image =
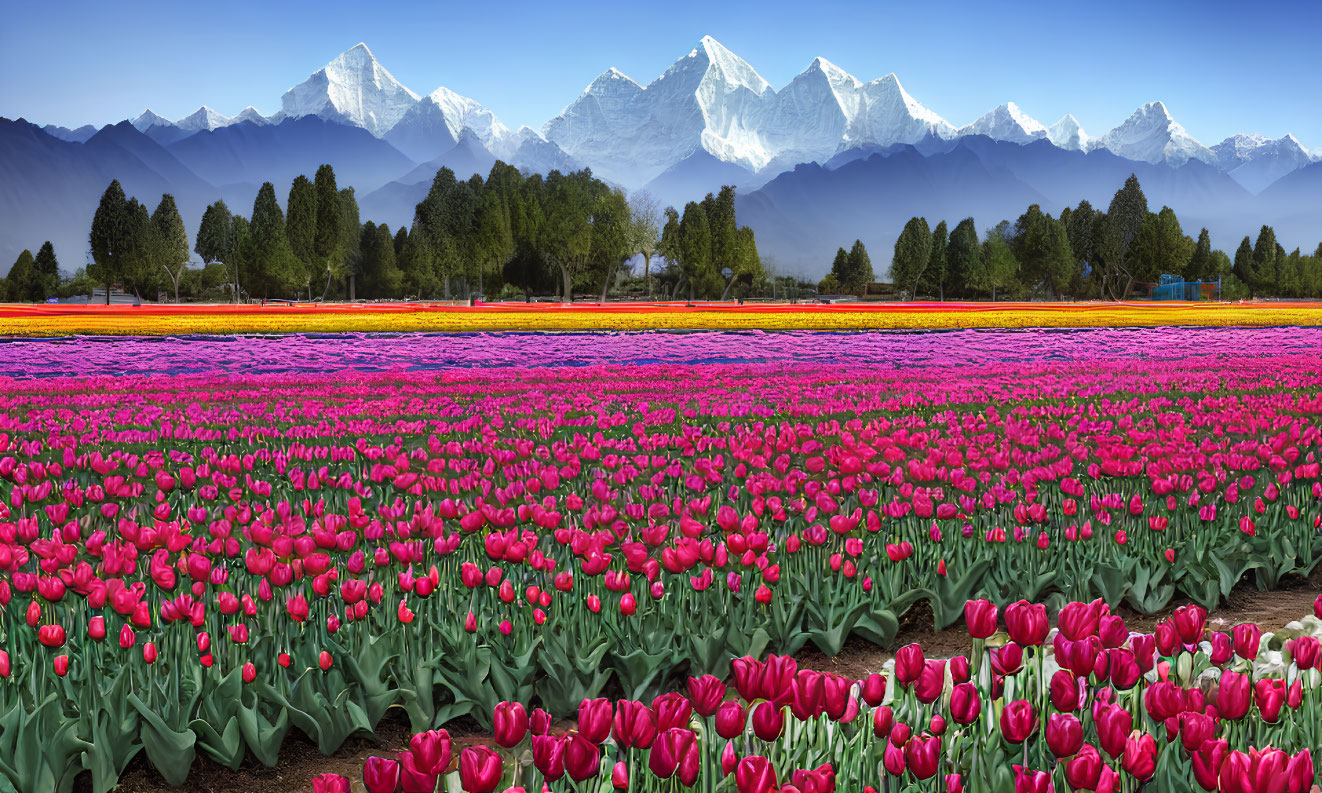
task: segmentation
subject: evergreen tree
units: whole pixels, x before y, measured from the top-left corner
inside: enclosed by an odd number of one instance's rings
[[[1186,279],[1199,281],[1215,280],[1216,276],[1215,267],[1208,229],[1204,227],[1201,230],[1186,270]]]
[[[1129,258],[1131,275],[1136,281],[1156,284],[1163,274],[1183,275],[1195,249],[1195,243],[1183,233],[1174,211],[1164,206],[1159,213],[1149,214],[1132,244]]]
[[[128,202],[121,185],[117,179],[111,182],[102,196],[92,222],[89,240],[94,265],[90,269],[89,275],[105,286],[105,303],[109,306],[111,285],[121,278],[124,262],[132,242],[129,227]]]
[[[946,220],[941,220],[933,231],[931,249],[927,266],[922,280],[927,291],[935,291],[940,300],[944,301],[944,293],[948,271],[948,230]]]
[[[232,215],[231,220],[229,238],[229,254],[227,271],[233,276],[234,296],[237,303],[240,291],[248,291],[252,294],[251,287],[248,283],[248,275],[253,274],[254,248],[250,221],[241,215]]]
[[[843,286],[845,280],[848,276],[848,253],[843,247],[839,247],[833,261],[829,274],[834,277],[833,283]]]
[[[1113,270],[1108,275],[1119,297],[1127,296],[1135,280],[1128,264],[1128,258],[1133,241],[1139,233],[1149,213],[1146,198],[1135,175],[1131,174],[1121,189],[1116,192],[1106,214],[1109,227],[1105,230],[1114,237],[1110,241],[1113,254],[1106,263]]]
[[[363,225],[361,244],[363,277],[363,296],[374,298],[384,298],[399,297],[403,283],[403,274],[396,265],[395,246],[387,225],[383,224],[379,226],[369,221]]]
[[[760,255],[757,248],[754,230],[748,226],[743,226],[736,229],[736,247],[735,260],[732,267],[733,273],[721,298],[727,298],[732,289],[738,285],[759,283],[765,281],[765,273]]]
[[[911,300],[916,297],[918,286],[929,263],[932,244],[932,233],[925,218],[915,216],[907,222],[895,244],[891,270],[891,274],[895,292],[908,294]]]
[[[16,302],[33,302],[39,299],[34,292],[33,285],[39,285],[35,276],[35,262],[31,251],[24,249],[10,269],[4,280],[0,285],[3,289],[0,293],[0,300]]]
[[[313,277],[324,277],[327,272],[342,278],[348,274],[346,238],[352,236],[355,242],[361,230],[356,223],[352,228],[345,228],[344,218],[345,211],[333,168],[330,164],[321,164],[314,176],[314,185],[316,197],[315,253],[316,257],[315,267],[308,274],[309,287]]]
[[[299,262],[302,278],[307,283],[324,271],[324,261],[317,251],[319,207],[319,194],[312,181],[300,174],[294,179],[289,191],[286,207],[285,228],[290,250]]]
[[[947,250],[948,281],[951,286],[951,292],[954,296],[963,297],[970,295],[982,269],[981,250],[977,229],[974,219],[970,217],[962,220],[950,234]]]
[[[252,212],[251,229],[252,273],[248,276],[249,291],[260,292],[266,299],[274,293],[287,295],[307,286],[306,275],[298,259],[294,256],[286,236],[284,217],[275,197],[274,187],[269,181],[260,187]]]
[[[155,228],[156,241],[160,248],[159,264],[166,273],[174,289],[174,302],[179,303],[179,283],[189,259],[189,249],[187,232],[173,196],[165,193],[152,215],[152,222]]]
[[[361,260],[360,243],[361,231],[360,214],[354,187],[347,187],[339,190],[338,197],[341,242],[338,251],[338,256],[331,255],[325,277],[322,299],[324,300],[332,282],[343,284],[348,277],[361,272]]]
[[[633,254],[630,236],[630,218],[628,202],[623,193],[617,190],[612,190],[598,196],[593,210],[592,221],[593,230],[590,256],[592,269],[602,277],[602,303],[607,300],[610,284],[617,271]]]
[[[231,237],[233,219],[224,201],[217,201],[207,207],[203,214],[194,245],[194,250],[206,265],[218,261],[225,266],[225,270],[237,279],[237,272],[235,262],[229,261],[233,256],[233,245]],[[237,303],[238,288],[236,282],[232,294]]]
[[[847,284],[856,285],[860,293],[866,290],[867,286],[875,281],[875,276],[869,254],[861,240],[856,239],[849,252],[847,263]]]
[[[1255,282],[1254,252],[1250,237],[1245,236],[1236,251],[1234,258],[1232,271],[1239,281],[1248,286]]]
[[[1262,225],[1253,250],[1253,274],[1249,284],[1257,292],[1263,294],[1270,294],[1275,291],[1277,284],[1277,264],[1279,247],[1273,228],[1267,225]]]
[[[711,202],[708,211],[708,223],[712,244],[711,256],[713,269],[717,272],[727,268],[733,270],[736,257],[736,245],[735,190],[734,186],[724,185]]]
[[[60,284],[59,266],[51,241],[45,241],[36,255],[34,262],[34,273],[39,291],[34,290],[35,299],[43,301],[51,297],[55,296]]]
[[[393,241],[394,249],[397,258],[402,255],[408,240],[408,227],[401,225],[396,231]]]
[[[679,226],[678,263],[688,283],[689,301],[694,300],[699,290],[710,284],[715,268],[712,258],[712,239],[708,219],[708,214],[700,204],[690,201],[685,207]]]

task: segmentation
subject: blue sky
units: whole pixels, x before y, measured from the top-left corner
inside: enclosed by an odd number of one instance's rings
[[[894,71],[911,95],[958,126],[1000,103],[1015,100],[1024,111],[1048,125],[1069,111],[1095,136],[1122,122],[1140,103],[1161,99],[1191,134],[1209,146],[1234,132],[1293,133],[1307,146],[1322,149],[1322,57],[1315,38],[1322,25],[1322,2],[1076,3],[810,2],[547,2],[279,2],[167,3],[142,0],[56,2],[6,4],[0,34],[0,115],[71,126],[114,122],[147,108],[176,119],[204,104],[231,115],[250,103],[266,114],[280,109],[280,95],[346,48],[364,40],[393,75],[421,95],[443,85],[488,105],[507,125],[541,127],[597,75],[613,65],[645,85],[708,33],[748,61],[778,89],[820,54],[865,81]]]

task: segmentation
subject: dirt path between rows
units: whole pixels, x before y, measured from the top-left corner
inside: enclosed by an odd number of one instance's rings
[[[334,755],[324,756],[304,737],[293,730],[282,747],[278,764],[270,769],[255,763],[235,771],[218,765],[199,753],[185,786],[168,786],[141,754],[131,763],[115,793],[308,793],[313,777],[321,773],[339,773],[353,780],[354,793],[362,792],[361,769],[368,756],[388,756],[408,748],[410,730],[401,710],[392,707],[379,727],[377,736],[350,738]],[[1240,622],[1254,621],[1268,629],[1281,627],[1312,613],[1314,600],[1322,589],[1322,571],[1309,578],[1283,581],[1281,589],[1264,593],[1250,587],[1240,587],[1208,617],[1210,626],[1224,630]],[[962,622],[941,631],[933,631],[931,613],[924,607],[912,609],[903,620],[895,647],[915,642],[921,644],[929,657],[947,657],[968,652],[969,640]],[[802,652],[796,657],[802,666],[858,678],[881,668],[893,653],[863,640],[852,640],[834,658],[817,652]],[[1158,621],[1168,616],[1181,603],[1176,603],[1158,615],[1138,615],[1128,611],[1122,612],[1131,631],[1150,632]],[[458,739],[480,737],[476,723],[470,721],[449,725],[450,734]],[[76,793],[90,790],[90,784],[79,784]]]

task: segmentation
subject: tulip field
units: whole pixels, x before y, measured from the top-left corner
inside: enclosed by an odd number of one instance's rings
[[[1319,780],[1311,755],[1322,746],[1322,607],[1289,625],[1214,625],[1206,617],[1239,586],[1269,590],[1308,579],[1322,559],[1322,328],[1271,326],[834,332],[522,333],[3,338],[0,354],[0,791],[112,791],[131,763],[148,763],[168,785],[183,785],[201,759],[229,768],[276,765],[285,740],[301,735],[326,755],[398,718],[415,734],[406,752],[369,759],[359,775],[307,778],[296,788],[320,793],[661,792],[791,793],[935,791],[1309,791]],[[893,649],[903,621],[920,615],[935,628],[967,627],[966,654],[932,659],[914,644],[859,681],[796,662],[809,650],[833,657],[852,641]],[[1152,634],[1129,630],[1125,615],[1167,614]]]

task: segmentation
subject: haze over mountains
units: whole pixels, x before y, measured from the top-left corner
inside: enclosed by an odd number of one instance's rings
[[[1236,135],[1210,147],[1198,142],[1159,101],[1144,104],[1115,128],[1093,136],[1069,114],[1047,126],[1008,101],[962,127],[951,123],[907,93],[894,73],[865,82],[820,57],[779,90],[709,36],[646,86],[611,67],[540,129],[510,129],[480,103],[441,86],[424,96],[403,85],[360,43],[282,95],[279,112],[265,117],[251,105],[230,117],[204,106],[174,122],[150,112],[96,131],[0,119],[0,267],[7,268],[21,250],[52,240],[65,270],[85,264],[87,230],[101,192],[112,178],[152,207],[163,192],[173,192],[192,234],[207,203],[223,197],[234,211],[247,214],[260,182],[272,180],[283,203],[291,179],[329,161],[342,186],[355,186],[363,219],[407,226],[439,167],[450,166],[460,178],[487,171],[497,158],[534,173],[590,167],[599,176],[630,190],[644,188],[677,207],[727,183],[739,186],[739,219],[755,228],[762,253],[785,272],[823,275],[836,248],[860,237],[873,251],[880,275],[902,224],[914,214],[955,222],[972,214],[982,228],[1017,216],[1031,202],[1053,213],[1084,198],[1103,208],[1128,174],[1137,173],[1154,211],[1165,203],[1176,209],[1190,235],[1206,224],[1217,246],[1229,250],[1264,223],[1273,224],[1283,245],[1312,248],[1322,236],[1322,158],[1290,135],[1274,140],[1255,134]]]

